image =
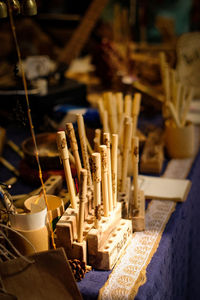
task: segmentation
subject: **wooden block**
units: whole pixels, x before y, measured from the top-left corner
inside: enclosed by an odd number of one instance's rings
[[[162,169],[164,158],[164,144],[163,135],[161,131],[157,130],[149,133],[141,156],[140,163],[140,172],[145,173],[151,173],[160,174],[160,173]]]
[[[145,205],[144,192],[140,190],[138,194],[138,206],[139,206],[138,210],[133,211],[132,223],[132,228],[133,232],[138,231],[144,231],[145,229]]]
[[[122,206],[121,213],[122,211],[121,217],[125,219],[129,218],[128,217],[128,208],[130,200],[131,192],[131,178],[129,177],[128,176],[126,180],[125,190],[126,192],[122,193],[124,192],[119,192],[118,195],[118,202],[120,202]]]
[[[147,176],[141,176],[140,174],[139,179],[139,184],[140,188],[144,191],[145,198],[148,199],[169,200],[175,201],[178,202],[184,202],[186,199],[189,192],[191,186],[191,182],[190,180],[182,179],[176,179],[159,177]]]
[[[109,236],[104,242],[100,248],[98,248],[98,237],[96,229],[92,229],[88,237],[88,260],[90,265],[97,269],[106,270],[111,270],[117,261],[130,240],[132,235],[132,225],[130,220],[125,220],[121,219],[117,226],[115,228],[110,234]],[[92,251],[90,251],[90,241],[93,245]]]

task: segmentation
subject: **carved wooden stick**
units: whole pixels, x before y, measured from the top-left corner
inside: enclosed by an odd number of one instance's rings
[[[104,93],[105,98],[107,106],[108,115],[109,121],[110,132],[113,133],[117,133],[117,113],[116,100],[111,92],[106,92],[108,93]]]
[[[122,158],[122,177],[121,192],[126,192],[125,189],[127,173],[128,169],[129,153],[131,146],[132,128],[132,124],[131,119],[130,117],[130,121],[126,121],[124,129],[124,133],[125,135],[124,140],[124,144]]]
[[[113,200],[113,206],[115,209],[117,202],[117,164],[118,146],[118,135],[116,134],[112,134],[112,153],[111,157],[112,157],[111,161],[112,171],[112,182]]]
[[[71,171],[69,160],[69,156],[66,139],[65,133],[64,131],[60,131],[58,132],[57,133],[57,144],[61,159],[62,159],[64,170],[66,181],[69,192],[71,205],[72,205],[72,208],[77,209],[76,197],[75,192],[74,184]]]
[[[102,179],[102,188],[103,204],[104,216],[107,217],[109,216],[109,210],[108,193],[108,174],[107,176],[108,170],[107,153],[107,147],[104,145],[102,145],[98,148],[100,148],[101,160]]]
[[[93,141],[94,141],[94,150],[95,152],[99,152],[99,147],[101,143],[101,130],[99,129],[95,129],[95,137]]]
[[[73,125],[72,123],[66,123],[66,130],[70,143],[71,147],[75,160],[75,164],[77,171],[78,177],[79,183],[80,181],[80,172],[82,168],[79,154],[77,141],[76,138],[74,130]]]
[[[110,134],[108,133],[104,133],[103,136],[103,143],[106,145],[107,149],[107,153],[108,169],[108,190],[109,206],[109,211],[112,211],[113,209],[113,202],[112,185],[112,177],[111,166],[111,162],[110,145]]]
[[[193,88],[189,88],[188,96],[187,97],[185,101],[185,105],[183,111],[181,123],[181,127],[182,125],[184,128],[186,121],[187,115],[189,110],[190,104],[192,100],[194,93],[194,92]]]
[[[123,148],[124,136],[124,127],[125,113],[122,113],[120,122],[118,127],[118,131],[119,145],[121,152]]]
[[[82,155],[84,168],[86,169],[88,173],[87,176],[87,181],[88,187],[90,187],[92,186],[92,182],[90,169],[89,158],[87,149],[87,145],[86,138],[84,122],[83,117],[81,114],[77,114],[77,118],[78,130],[80,142]]]
[[[134,198],[133,196],[134,204],[134,208],[138,209],[138,172],[139,154],[139,141],[138,137],[133,137],[132,142],[132,146],[133,164],[133,176],[134,194]]]
[[[103,131],[106,132],[110,132],[108,121],[108,114],[107,110],[104,110],[103,113],[103,125],[102,123],[103,127]]]
[[[119,92],[115,94],[117,106],[118,123],[119,125],[120,123],[122,114],[124,110],[123,107],[123,94],[120,92]],[[119,133],[119,129],[118,127],[118,131]]]
[[[135,93],[133,103],[133,108],[132,113],[133,121],[132,136],[133,138],[136,134],[138,119],[139,114],[140,112],[141,98],[141,94],[139,93]]]
[[[169,109],[171,116],[177,127],[181,127],[181,126],[178,115],[177,116],[177,111],[176,111],[174,106],[172,102],[169,102],[167,106]]]
[[[80,199],[79,206],[79,214],[78,231],[78,241],[80,244],[83,240],[83,236],[84,218],[84,205],[86,200],[87,188],[87,170],[83,169],[80,172],[80,181],[79,198]]]
[[[95,228],[98,229],[99,225],[99,221],[101,218],[101,166],[100,153],[93,153],[92,156],[92,169],[94,188],[94,213],[95,217],[94,220]]]
[[[125,95],[124,109],[125,115],[131,117],[132,103],[132,98],[130,94],[126,94],[128,95]]]

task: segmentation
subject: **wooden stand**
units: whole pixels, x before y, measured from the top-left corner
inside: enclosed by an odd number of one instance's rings
[[[160,173],[162,169],[164,158],[164,140],[162,132],[158,130],[151,132],[148,135],[144,148],[143,152],[141,156],[140,171],[143,173],[149,173],[160,174]]]
[[[145,199],[143,191],[140,190],[138,193],[137,204],[138,202],[138,209],[134,209],[133,207],[132,218],[131,216],[132,222],[132,226],[133,232],[136,231],[144,231],[145,229],[145,209],[144,204],[145,206]]]
[[[103,217],[99,223],[99,230],[92,228],[89,232],[87,236],[88,252],[88,262],[92,267],[103,270],[110,270],[114,265],[129,241],[130,241],[132,234],[132,225],[130,220],[125,220],[121,219],[121,204],[118,202],[116,208],[111,212],[109,217]]]

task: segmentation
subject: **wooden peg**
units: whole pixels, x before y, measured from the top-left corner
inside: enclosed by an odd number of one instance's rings
[[[129,122],[125,122],[124,131],[125,136],[124,137],[124,144],[122,156],[122,179],[121,188],[121,192],[127,192],[125,191],[126,181],[127,174],[128,168],[129,154],[130,148],[131,150],[131,146],[132,128],[132,123],[130,120]],[[131,118],[130,119],[131,121]]]
[[[107,217],[109,216],[109,209],[108,192],[108,169],[107,152],[107,147],[104,145],[102,145],[98,148],[100,148],[101,160],[102,185],[102,189],[103,203],[104,216]]]
[[[87,176],[87,181],[88,187],[90,187],[92,186],[92,182],[90,169],[89,158],[87,149],[87,145],[86,138],[84,122],[83,117],[81,114],[77,114],[77,118],[78,130],[80,142],[82,155],[84,168],[86,169],[88,173]]]
[[[57,144],[59,153],[63,163],[64,170],[67,186],[69,191],[71,206],[72,204],[72,208],[77,209],[77,205],[75,191],[74,184],[71,171],[69,160],[69,155],[68,150],[65,133],[64,131],[60,131],[58,132],[57,133]]]
[[[111,165],[111,161],[110,144],[110,134],[108,133],[104,133],[103,136],[103,143],[106,145],[107,149],[107,153],[108,169],[108,190],[109,206],[109,211],[112,211],[113,209],[113,202],[112,185],[112,176]]]
[[[133,121],[132,136],[133,138],[136,134],[137,127],[139,112],[140,114],[141,98],[141,93],[135,93],[134,96],[133,104],[132,115]]]
[[[138,137],[133,137],[132,141],[132,145],[133,169],[133,176],[134,194],[134,198],[133,196],[134,204],[134,208],[138,209],[138,172],[139,154],[139,141]]]
[[[103,113],[103,125],[102,123],[103,127],[103,131],[106,132],[110,132],[108,120],[108,114],[107,110],[104,110]]]
[[[99,222],[101,218],[101,164],[100,153],[93,153],[92,156],[92,172],[93,176],[94,192],[94,221],[95,227],[97,230],[99,226]]]
[[[123,94],[120,92],[119,92],[115,94],[117,106],[118,123],[119,124],[121,120],[122,113],[124,112],[123,105],[124,107],[123,102]],[[119,133],[119,129],[118,127],[118,131]]]
[[[117,112],[116,99],[112,93],[110,92],[106,92],[108,93],[104,93],[107,106],[108,116],[108,118],[110,130],[111,133],[117,133],[117,126],[118,128],[117,120]]]
[[[101,143],[101,130],[99,129],[95,129],[95,136],[93,142],[94,140],[94,150],[95,152],[99,152],[99,147]]]
[[[79,206],[79,214],[78,231],[78,241],[80,244],[83,240],[83,236],[84,218],[84,205],[86,200],[87,188],[87,170],[83,169],[80,172],[80,180],[79,197],[79,201],[80,199]]]
[[[111,154],[112,178],[112,183],[113,201],[113,206],[115,209],[117,202],[117,164],[118,146],[118,135],[116,134],[112,134],[112,149]]]
[[[126,94],[128,95],[125,95],[124,105],[124,109],[125,115],[131,117],[132,103],[132,98],[130,94]]]
[[[77,172],[79,183],[80,181],[80,172],[82,168],[79,154],[77,141],[76,138],[74,128],[72,123],[66,123],[66,130],[70,143],[71,148],[73,153],[73,155],[75,159],[75,164]]]

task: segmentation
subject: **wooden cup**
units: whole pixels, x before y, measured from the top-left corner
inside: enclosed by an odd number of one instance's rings
[[[190,122],[186,122],[186,125],[183,127],[177,127],[173,126],[172,122],[168,120],[167,120],[165,124],[165,143],[168,155],[172,158],[183,158],[192,157],[194,154],[194,127],[192,123]]]

